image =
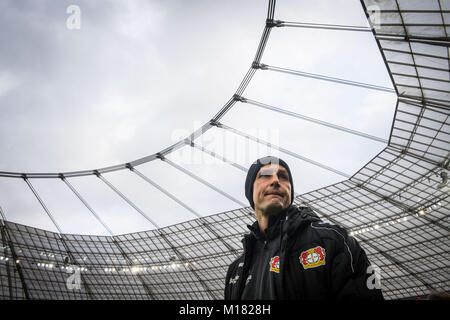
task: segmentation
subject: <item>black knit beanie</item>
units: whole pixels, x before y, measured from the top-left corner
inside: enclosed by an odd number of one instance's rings
[[[291,186],[291,205],[294,198],[294,187],[291,173],[289,167],[286,162],[281,159],[271,156],[266,156],[255,161],[250,167],[248,171],[245,183],[245,194],[247,199],[248,199],[251,206],[254,210],[253,194],[253,190],[254,182],[256,178],[257,174],[262,167],[269,164],[278,164],[282,166],[286,169],[288,173]]]

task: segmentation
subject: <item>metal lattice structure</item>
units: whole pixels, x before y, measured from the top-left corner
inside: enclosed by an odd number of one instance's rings
[[[109,232],[111,236],[95,236],[64,234],[52,218],[60,233],[51,232],[7,221],[2,213],[1,228],[0,299],[222,299],[225,275],[229,264],[242,252],[241,238],[254,218],[249,207],[202,217],[136,169],[141,164],[155,160],[161,160],[186,173],[191,174],[164,156],[186,145],[208,152],[193,141],[212,126],[239,133],[219,121],[235,103],[249,103],[277,112],[284,111],[243,97],[243,92],[256,72],[284,72],[385,91],[390,89],[350,81],[320,76],[269,66],[260,62],[271,28],[294,27],[330,28],[373,33],[389,72],[398,98],[390,137],[382,151],[355,174],[343,181],[296,197],[295,204],[311,206],[323,220],[343,226],[364,248],[370,260],[382,270],[382,289],[386,299],[398,299],[425,295],[433,291],[450,291],[450,252],[448,184],[450,122],[450,42],[449,38],[450,2],[442,0],[419,1],[397,0],[363,0],[362,5],[373,28],[305,24],[274,20],[275,1],[270,0],[266,24],[254,62],[235,94],[211,120],[189,137],[153,155],[128,163],[101,169],[62,173],[28,173],[0,172],[3,178],[24,180],[51,219],[52,215],[30,181],[41,178],[61,179]],[[156,226],[154,230],[115,236],[69,181],[72,176],[96,175],[130,205]],[[196,215],[197,219],[161,228],[105,178],[107,172],[129,169]],[[346,131],[350,130],[313,119],[305,119]],[[233,200],[237,200],[209,184],[212,188]],[[279,149],[294,156],[302,157],[288,150]],[[247,169],[231,163],[241,171]]]

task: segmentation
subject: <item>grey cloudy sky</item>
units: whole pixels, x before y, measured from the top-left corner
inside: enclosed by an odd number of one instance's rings
[[[146,1],[142,0],[124,1],[11,1],[0,2],[0,171],[27,172],[63,172],[99,168],[131,161],[160,151],[190,133],[213,117],[234,93],[252,63],[265,23],[268,2],[259,0],[237,1]],[[305,115],[388,139],[395,106],[395,95],[267,71],[258,71],[242,96]],[[391,87],[390,79],[371,33],[343,32],[295,28],[273,28],[262,59],[264,64]],[[234,128],[263,137],[299,154],[352,175],[384,148],[383,144],[340,132],[246,104],[237,103],[221,121]],[[201,215],[206,215],[239,208],[237,204],[159,160],[142,165],[137,168]],[[95,176],[69,179],[73,185],[116,234],[153,229],[152,225],[130,207]],[[60,179],[31,179],[33,184],[65,233],[108,234]],[[279,0],[275,12],[275,20],[368,26],[359,0],[286,1]],[[161,226],[193,219],[194,215],[129,171],[120,171],[104,175]],[[227,164],[222,164],[187,146],[168,157],[242,202],[247,203],[243,191],[246,174]],[[56,230],[22,179],[0,178],[0,204],[9,220],[49,230]],[[274,152],[213,127],[197,142],[246,167],[259,156]],[[343,180],[340,176],[286,155],[280,154],[291,166],[296,193],[304,193]],[[68,30],[66,8],[75,4],[81,9],[81,29]]]

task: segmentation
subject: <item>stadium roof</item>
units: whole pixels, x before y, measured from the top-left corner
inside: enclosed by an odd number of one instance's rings
[[[188,174],[187,170],[168,159],[167,155],[186,145],[196,147],[195,139],[213,127],[240,133],[220,121],[235,104],[250,104],[300,118],[304,116],[245,98],[244,92],[255,73],[271,71],[289,73],[357,86],[371,86],[364,83],[309,74],[264,64],[260,59],[273,28],[318,28],[373,33],[392,81],[397,98],[391,132],[385,147],[373,159],[344,181],[296,196],[295,203],[312,207],[323,220],[343,226],[358,241],[368,254],[369,260],[381,269],[383,293],[386,299],[400,299],[426,295],[432,291],[450,291],[449,262],[450,257],[448,184],[449,156],[450,62],[449,39],[450,2],[446,1],[398,1],[361,1],[372,28],[339,25],[309,24],[277,20],[274,1],[270,1],[265,28],[252,66],[237,91],[215,116],[189,137],[153,155],[127,163],[101,169],[61,173],[0,172],[4,179],[23,179],[58,229],[58,224],[32,184],[32,180],[38,178],[61,179],[83,204],[109,232],[109,236],[78,235],[47,231],[2,219],[1,238],[3,251],[0,263],[1,299],[223,299],[224,278],[228,265],[242,252],[241,241],[247,225],[253,221],[252,210],[247,207],[207,216],[202,216],[141,173],[137,167],[143,163],[159,159]],[[69,182],[69,178],[80,175],[98,176],[125,201],[156,227],[152,230],[115,236],[85,199]],[[196,215],[196,219],[162,228],[103,176],[114,170],[130,170]],[[81,289],[68,289],[66,278],[75,271],[81,275]],[[357,135],[364,135],[346,128],[322,121],[322,125]],[[292,151],[279,149],[281,153],[313,162]],[[372,86],[372,90],[389,91],[389,88]],[[318,119],[307,119],[318,124]],[[221,191],[224,196],[235,198]]]

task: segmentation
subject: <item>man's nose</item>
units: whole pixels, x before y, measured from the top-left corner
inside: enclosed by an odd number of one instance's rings
[[[275,175],[272,175],[270,183],[271,186],[280,186],[279,181],[278,175],[277,174],[273,174]]]

